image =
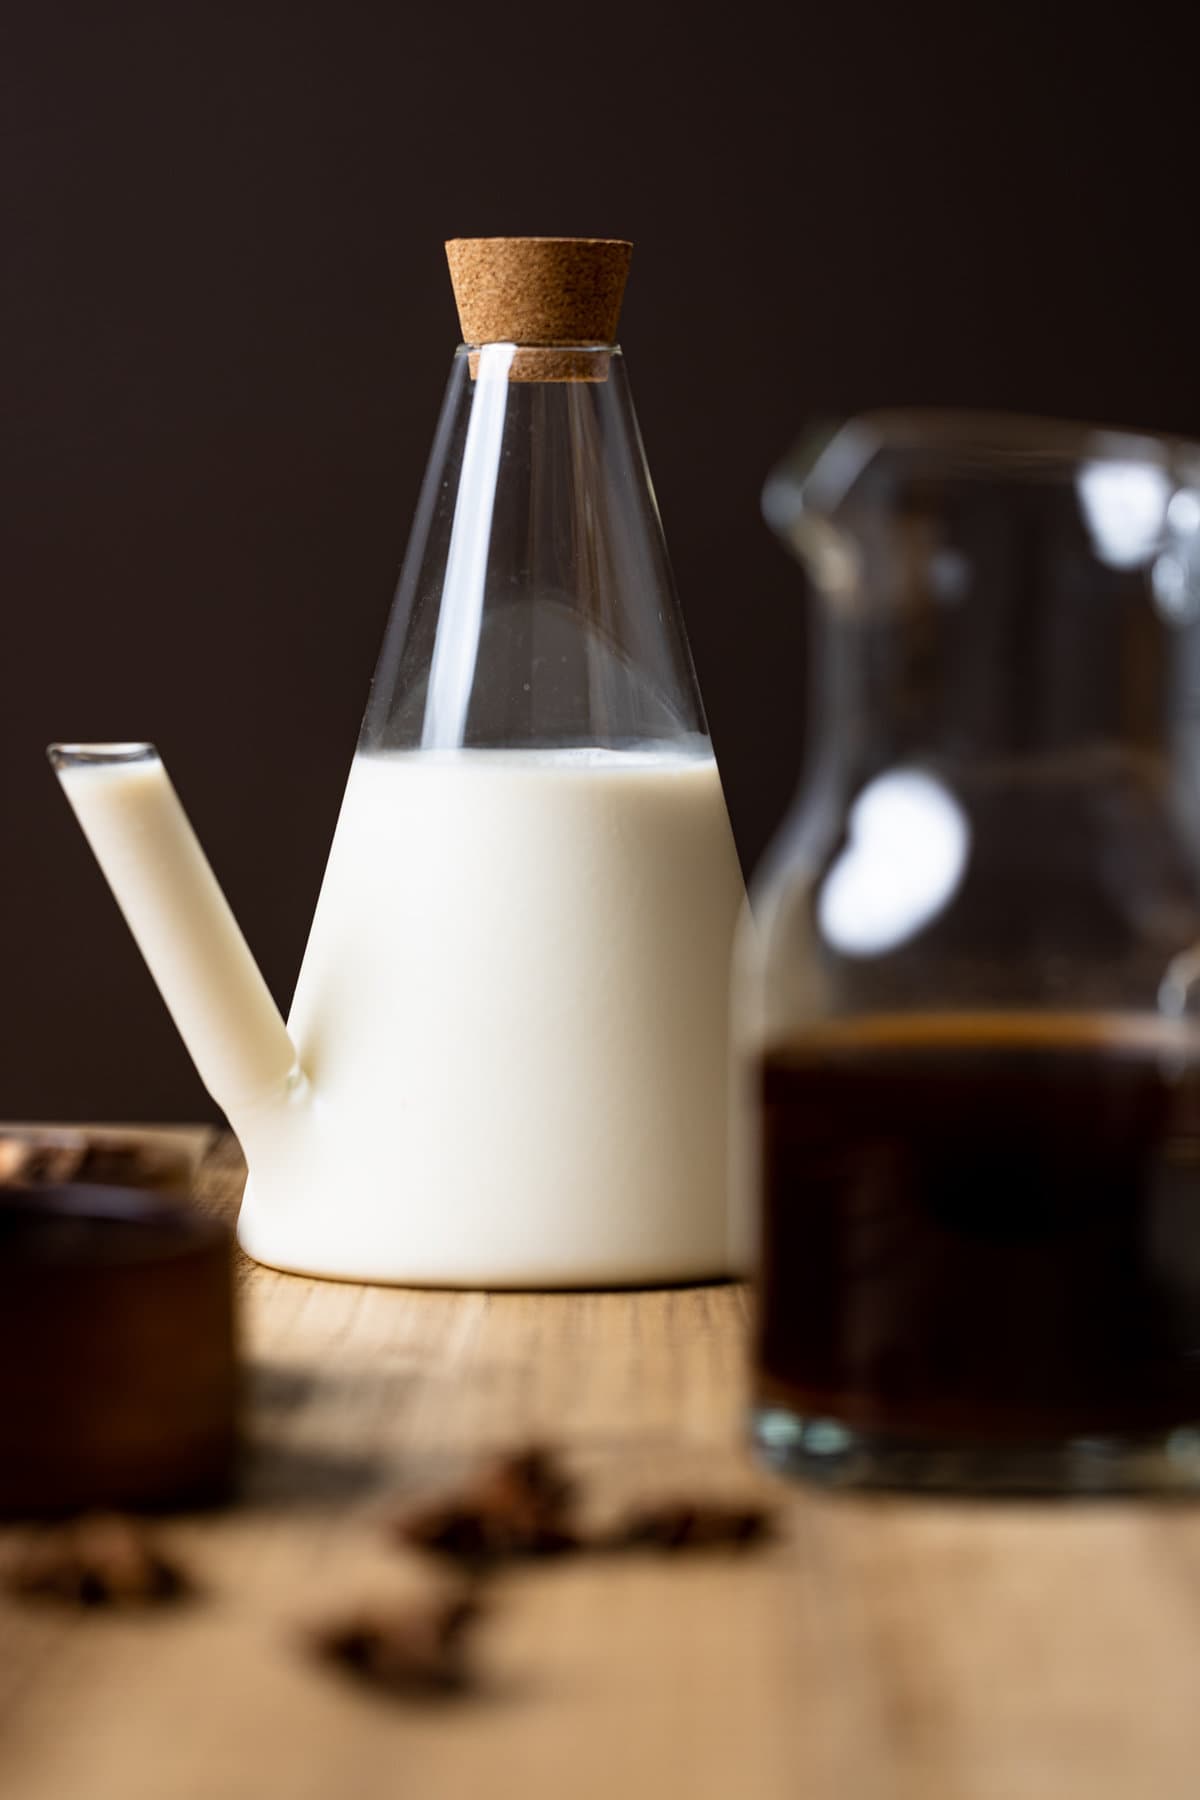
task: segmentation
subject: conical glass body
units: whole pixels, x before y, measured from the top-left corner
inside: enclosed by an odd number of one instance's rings
[[[459,349],[454,365],[363,730],[364,750],[599,746],[617,750],[652,745],[697,750],[706,731],[623,360],[617,348],[572,350],[569,357],[586,378],[550,381],[511,379],[512,365],[531,353],[493,344],[478,351]]]
[[[726,1140],[729,961],[743,887],[618,349],[541,350],[497,344],[458,352],[288,1024],[315,1098],[307,1130],[313,1168],[289,1170],[313,1204],[270,1207],[247,1199],[241,1240],[265,1261],[364,1278],[487,1286],[549,1286],[668,1280],[719,1273],[727,1266]]]
[[[741,1030],[762,1276],[758,1361],[760,1441],[778,1462],[824,1479],[974,1486],[1133,1486],[1200,1481],[1200,1023],[1200,819],[1195,698],[1200,642],[1200,451],[1197,447],[1014,419],[899,414],[856,422],[790,463],[768,488],[768,515],[802,558],[820,596],[812,690],[815,739],[808,775],[754,902],[758,931],[741,962]]]

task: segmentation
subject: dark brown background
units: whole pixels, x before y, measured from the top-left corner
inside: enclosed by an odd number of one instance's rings
[[[461,232],[629,234],[637,245],[623,336],[739,843],[753,863],[794,782],[804,727],[802,585],[757,515],[762,475],[808,419],[884,402],[986,403],[1200,432],[1196,8],[1138,5],[1106,28],[1096,8],[839,4],[731,7],[704,23],[689,9],[648,3],[622,10],[288,0],[288,4],[8,0],[0,24],[4,92],[3,683],[0,711],[0,1116],[200,1117],[209,1107],[41,756],[50,737],[155,737],[281,1002],[290,994],[456,333],[440,241]]]

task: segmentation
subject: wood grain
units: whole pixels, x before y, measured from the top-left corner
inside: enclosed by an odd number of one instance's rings
[[[781,1541],[759,1552],[676,1561],[639,1557],[580,1560],[504,1577],[480,1642],[485,1688],[473,1701],[423,1707],[379,1699],[305,1659],[298,1628],[334,1603],[427,1579],[417,1560],[388,1550],[377,1527],[384,1497],[429,1486],[486,1450],[542,1433],[565,1445],[602,1514],[630,1496],[687,1479],[737,1494],[758,1483],[740,1447],[746,1298],[736,1287],[567,1296],[448,1294],[308,1282],[244,1265],[241,1279],[253,1433],[244,1505],[224,1515],[175,1521],[163,1533],[205,1583],[206,1597],[181,1613],[150,1618],[78,1617],[11,1601],[0,1604],[0,1794],[15,1800],[295,1800],[571,1796],[571,1800],[797,1800],[1191,1800],[1200,1787],[1200,1512],[1120,1503],[1045,1507],[842,1499],[785,1491]],[[241,1166],[228,1139],[208,1159],[200,1197],[221,1210],[235,1205]]]

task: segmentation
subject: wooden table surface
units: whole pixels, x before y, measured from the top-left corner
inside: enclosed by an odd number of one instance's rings
[[[310,1282],[242,1265],[244,1343],[252,1372],[252,1441],[245,1502],[224,1514],[173,1521],[162,1532],[204,1585],[204,1596],[180,1611],[137,1617],[0,1601],[0,1794],[9,1800],[468,1800],[473,1796],[613,1800],[1193,1800],[1200,1791],[1200,1509],[1107,1503],[975,1505],[783,1493],[781,1538],[762,1550],[671,1559],[646,1555],[546,1563],[500,1578],[479,1641],[483,1688],[473,1698],[424,1705],[381,1697],[308,1659],[297,1634],[350,1599],[428,1580],[417,1560],[386,1547],[378,1524],[385,1496],[429,1488],[485,1452],[540,1435],[564,1446],[599,1510],[679,1482],[736,1494],[760,1484],[741,1447],[747,1297],[734,1285],[658,1292],[531,1296],[439,1293]],[[203,1204],[233,1210],[242,1167],[228,1138],[212,1149],[200,1183]]]

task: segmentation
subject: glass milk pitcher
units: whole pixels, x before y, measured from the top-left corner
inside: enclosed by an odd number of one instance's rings
[[[359,1280],[472,1287],[567,1287],[708,1278],[727,1270],[726,1146],[729,960],[744,889],[616,332],[631,246],[619,239],[455,239],[446,247],[463,330],[287,1025],[277,1011],[151,744],[53,745],[51,760],[206,1083],[239,1135],[250,1169],[238,1238],[253,1257],[284,1270]]]
[[[739,967],[738,1061],[749,1124],[749,1202],[759,1274],[754,1435],[767,1459],[782,1469],[841,1484],[1091,1491],[1200,1486],[1200,446],[1014,418],[895,413],[856,420],[788,462],[767,486],[767,517],[801,559],[820,597],[812,657],[813,746],[806,781],[761,880]]]

